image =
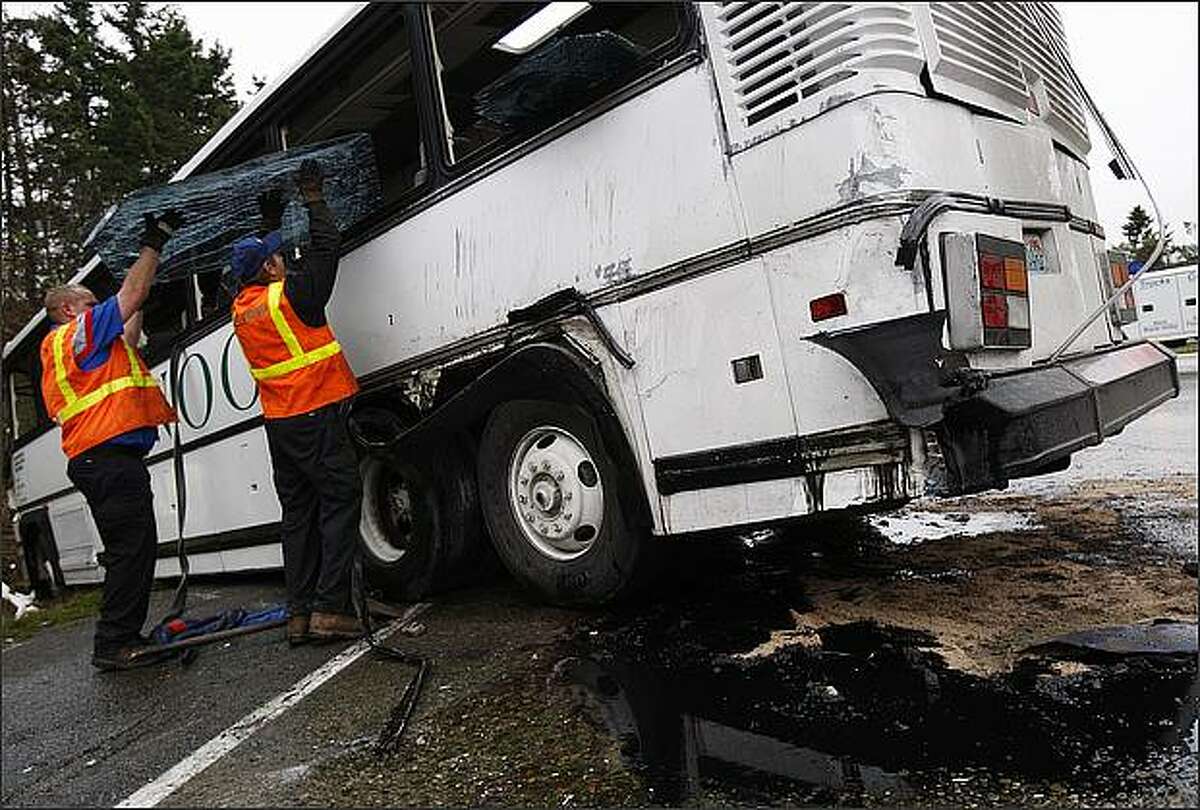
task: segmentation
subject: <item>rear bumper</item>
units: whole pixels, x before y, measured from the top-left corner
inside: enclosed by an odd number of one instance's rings
[[[1180,392],[1175,355],[1154,343],[1142,342],[1066,359],[1055,364],[981,376],[977,393],[945,404],[944,416],[937,428],[940,445],[947,464],[952,492],[970,492],[1004,486],[1009,480],[1065,468],[1072,453],[1119,433],[1127,424]]]

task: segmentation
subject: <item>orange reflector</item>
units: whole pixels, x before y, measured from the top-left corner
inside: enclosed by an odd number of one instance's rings
[[[980,276],[982,286],[991,289],[1005,289],[1005,270],[1003,262],[999,256],[987,254],[981,254],[979,258]]]
[[[847,306],[843,292],[829,295],[809,301],[811,320],[815,322],[847,314]]]
[[[1019,258],[1007,257],[1003,261],[1004,269],[1005,282],[1004,286],[1007,290],[1021,292],[1026,292],[1028,288],[1027,280],[1026,267],[1025,263]]]

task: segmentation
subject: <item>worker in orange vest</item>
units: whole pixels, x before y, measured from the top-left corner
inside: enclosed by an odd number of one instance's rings
[[[282,510],[282,540],[289,615],[288,643],[355,637],[363,632],[351,599],[352,566],[357,549],[361,500],[358,462],[345,425],[345,410],[359,386],[324,315],[337,275],[340,233],[323,195],[323,173],[311,158],[302,164],[296,180],[308,212],[310,243],[300,263],[290,269],[285,266],[280,229],[285,202],[278,192],[265,192],[259,199],[263,230],[234,244],[229,274],[241,289],[232,304],[234,329],[258,388],[278,496]]]
[[[90,289],[75,283],[48,289],[44,301],[47,314],[56,325],[41,343],[42,391],[45,406],[61,429],[61,444],[68,459],[67,476],[86,499],[103,544],[104,579],[102,601],[94,638],[92,664],[102,670],[119,670],[161,661],[161,657],[132,655],[149,642],[140,634],[147,615],[159,542],[145,457],[158,438],[158,426],[174,422],[176,416],[136,348],[141,332],[141,308],[149,294],[164,244],[184,221],[175,210],[158,216],[146,214],[140,252],[117,294],[100,303]]]

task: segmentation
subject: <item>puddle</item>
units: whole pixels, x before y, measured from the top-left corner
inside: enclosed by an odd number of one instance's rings
[[[569,689],[581,711],[613,737],[628,767],[644,781],[651,802],[855,804],[925,801],[1038,801],[1034,794],[1068,803],[1170,803],[1174,794],[1195,800],[1197,681],[1195,659],[1128,654],[1118,663],[1080,665],[1043,656],[1028,656],[1009,674],[985,678],[949,669],[933,650],[937,641],[925,632],[861,623],[820,628],[820,647],[785,647],[764,658],[700,655],[665,666],[661,655],[642,656],[611,630],[600,632],[555,666],[550,682]]]
[[[892,514],[872,516],[867,519],[870,525],[894,545],[909,545],[956,536],[969,537],[1004,532],[1021,532],[1042,528],[1031,515],[1008,512],[940,512],[903,510]]]

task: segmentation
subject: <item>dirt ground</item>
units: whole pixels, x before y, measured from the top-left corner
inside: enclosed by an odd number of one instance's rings
[[[778,637],[785,644],[789,635],[803,643],[808,628],[866,620],[888,625],[928,630],[938,641],[937,650],[952,667],[983,675],[1009,670],[1025,647],[1075,629],[1167,618],[1196,622],[1196,572],[1185,572],[1184,562],[1195,559],[1196,480],[1188,475],[1161,480],[1150,490],[1144,482],[1090,482],[1052,499],[1019,494],[983,496],[928,507],[950,517],[991,510],[1030,515],[1041,528],[1015,533],[999,533],[967,538],[952,536],[898,548],[870,535],[857,538],[852,548],[836,547],[836,538],[825,544],[829,551],[798,579],[811,609],[796,617],[798,632]],[[1146,523],[1158,524],[1166,536],[1148,536]],[[1189,543],[1186,526],[1193,525]]]

